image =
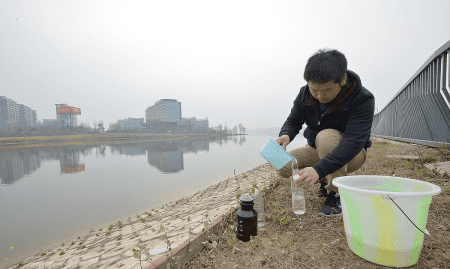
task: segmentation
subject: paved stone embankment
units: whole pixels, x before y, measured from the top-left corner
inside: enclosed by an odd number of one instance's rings
[[[189,197],[186,197],[157,209],[149,209],[148,214],[124,220],[122,224],[114,223],[110,230],[107,226],[101,231],[89,231],[87,235],[74,238],[73,242],[67,242],[63,246],[40,253],[23,261],[21,268],[45,269],[56,268],[71,269],[78,268],[82,269],[89,268],[140,268],[139,260],[133,257],[133,248],[137,248],[137,245],[145,245],[149,250],[143,253],[142,269],[147,267],[167,252],[167,243],[161,238],[165,233],[160,230],[162,224],[166,230],[166,234],[171,243],[172,249],[186,241],[194,234],[201,232],[206,221],[213,221],[220,216],[225,214],[233,207],[240,206],[236,197],[237,193],[245,194],[249,193],[255,183],[261,186],[269,183],[271,178],[276,177],[276,170],[268,164],[265,164],[209,187]],[[15,265],[7,268],[15,268]],[[145,218],[145,223],[141,220]]]

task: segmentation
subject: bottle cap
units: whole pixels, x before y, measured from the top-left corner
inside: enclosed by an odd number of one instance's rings
[[[246,195],[247,196],[241,196],[239,200],[241,205],[253,205],[254,203],[254,197]]]

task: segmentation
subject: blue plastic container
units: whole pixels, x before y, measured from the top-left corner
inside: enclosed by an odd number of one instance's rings
[[[285,166],[285,165],[291,161],[296,161],[296,159],[291,155],[280,145],[273,139],[269,137],[268,141],[263,146],[260,151],[263,157],[273,166],[278,170]]]

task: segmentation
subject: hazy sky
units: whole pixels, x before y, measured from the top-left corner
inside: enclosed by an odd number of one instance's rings
[[[176,99],[182,103],[182,117],[208,118],[211,125],[225,124],[229,127],[242,123],[246,128],[281,126],[287,117],[300,88],[306,84],[302,76],[307,59],[320,48],[336,48],[346,55],[349,69],[358,73],[365,87],[374,94],[377,108],[381,110],[433,52],[450,39],[450,1],[396,0],[378,1],[138,1],[60,1],[12,1],[0,0],[0,93],[37,111],[38,119],[56,118],[55,103],[62,103],[81,108],[82,114],[77,121],[93,124],[94,120],[110,123],[127,117],[145,117],[145,109],[161,99]]]

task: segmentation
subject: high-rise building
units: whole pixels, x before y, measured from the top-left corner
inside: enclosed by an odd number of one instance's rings
[[[162,99],[158,101],[153,105],[147,108],[145,113],[146,115],[146,123],[177,123],[181,121],[181,103],[174,99]]]
[[[58,108],[61,107],[66,107],[69,105],[65,104],[55,104],[56,108],[56,118],[58,122],[63,123],[63,125],[69,125],[70,117],[69,119],[69,114],[59,114],[58,112]]]
[[[35,127],[37,126],[37,115],[36,110],[32,110],[32,126]]]
[[[16,101],[15,101],[4,96],[0,96],[0,117],[4,124],[5,123],[9,123],[18,124],[19,120],[19,107]]]
[[[22,126],[29,127],[33,126],[32,117],[32,112],[31,108],[27,106],[22,104],[18,104],[19,112],[19,124]]]
[[[77,115],[81,115],[81,111],[79,108],[75,107],[68,106],[67,104],[55,104],[56,108],[56,113],[57,121],[64,125],[73,126],[77,126]]]

